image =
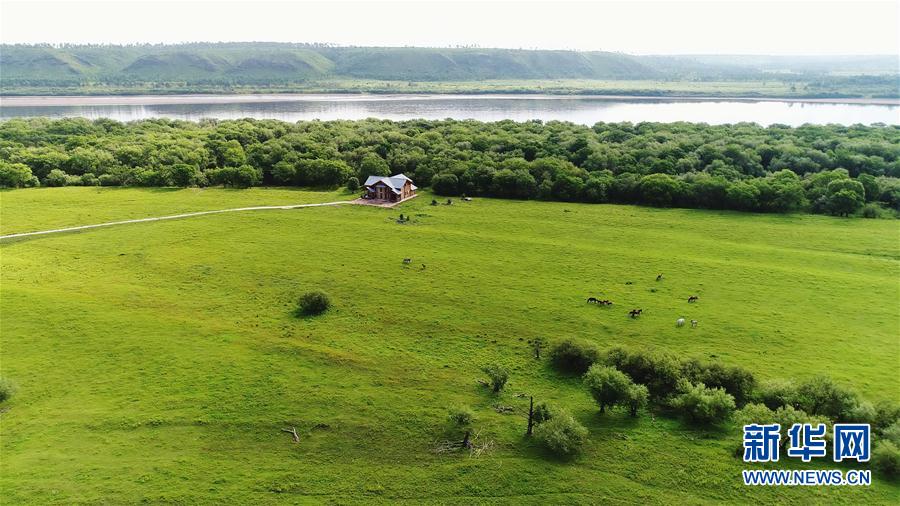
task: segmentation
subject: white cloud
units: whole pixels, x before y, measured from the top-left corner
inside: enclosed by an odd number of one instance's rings
[[[364,1],[348,2],[267,1],[251,2],[191,1],[130,1],[102,2],[33,0],[26,2],[0,2],[0,38],[3,42],[100,43],[222,41],[330,42],[343,45],[428,46],[478,45],[484,47],[543,48],[620,51],[633,53],[786,54],[894,54],[900,47],[900,2],[790,0],[777,2],[737,0],[701,1],[664,1],[524,2],[502,1],[474,2],[425,1],[405,2]]]

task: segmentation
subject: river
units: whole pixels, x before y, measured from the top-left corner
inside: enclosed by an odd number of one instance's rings
[[[900,124],[900,105],[892,99],[875,103],[849,100],[845,102],[726,99],[684,99],[534,95],[308,95],[217,95],[61,97],[8,97],[0,100],[0,119],[23,117],[63,117],[108,118],[125,121],[162,117],[187,120],[252,118],[291,121],[377,118],[394,120],[447,118],[492,121],[560,120],[589,125],[599,122],[668,122],[683,121],[716,124],[751,122],[763,125],[780,124],[795,126],[803,124]]]

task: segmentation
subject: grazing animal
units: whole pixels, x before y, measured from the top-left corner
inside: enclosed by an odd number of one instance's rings
[[[411,258],[404,258],[403,260],[403,264],[408,265],[411,263]]]
[[[698,300],[700,298],[697,296],[690,296],[687,301],[689,302],[687,303],[692,303]]]
[[[691,326],[692,328],[696,328],[698,324],[698,321],[696,320],[691,320]]]
[[[600,302],[597,298],[593,297],[589,297],[587,300],[587,303],[598,303]]]
[[[684,319],[683,317],[676,320],[676,326],[679,327],[683,327],[685,323],[685,317]]]
[[[663,274],[661,273],[656,277],[656,281],[661,281],[663,278]]]
[[[632,309],[629,313],[629,315],[633,318],[637,318],[642,313],[642,309]]]
[[[599,301],[599,304],[607,306],[609,306],[613,305],[613,302],[609,300],[601,300],[603,301]]]

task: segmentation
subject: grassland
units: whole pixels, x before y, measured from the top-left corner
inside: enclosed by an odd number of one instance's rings
[[[577,379],[562,377],[532,358],[526,339],[576,336],[607,346],[661,347],[677,353],[744,365],[762,378],[805,377],[825,371],[871,400],[897,397],[900,260],[896,221],[852,220],[806,215],[784,216],[481,199],[432,208],[428,194],[393,210],[354,206],[208,216],[23,240],[1,244],[2,374],[20,385],[2,418],[0,492],[7,503],[319,503],[323,502],[634,503],[808,502],[897,503],[900,487],[880,481],[868,488],[746,488],[739,481],[743,464],[731,455],[739,442],[737,430],[701,431],[664,417],[630,419],[622,411],[600,416]],[[4,232],[73,223],[88,202],[132,201],[96,219],[131,217],[139,209],[176,213],[197,199],[197,190],[169,191],[68,188],[0,193]],[[571,463],[553,459],[522,438],[524,418],[493,411],[494,403],[525,407],[517,391],[563,405],[592,431],[588,449]],[[496,451],[480,457],[438,456],[429,451],[434,440],[448,437],[447,406],[468,403],[477,412],[480,438],[497,441]],[[202,205],[223,208],[293,197],[326,202],[336,195],[286,190],[204,191]],[[329,291],[337,306],[321,317],[306,320],[293,315],[296,298],[310,288]],[[499,361],[513,371],[507,393],[495,398],[476,384],[481,365]],[[592,293],[618,302],[613,310],[583,304]],[[697,329],[675,329],[673,320],[681,315],[701,321]],[[633,321],[624,314],[627,307],[644,307],[645,316]],[[296,445],[281,428],[297,426],[302,440]],[[394,222],[399,212],[413,216],[409,224]],[[699,293],[700,303],[688,307],[685,296]]]

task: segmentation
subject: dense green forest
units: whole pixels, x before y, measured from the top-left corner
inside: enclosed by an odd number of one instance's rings
[[[513,49],[332,47],[328,45],[271,43],[195,43],[176,45],[0,45],[0,86],[3,94],[247,92],[252,91],[392,91],[390,86],[367,86],[359,81],[374,80],[400,84],[462,81],[472,83],[487,80],[653,80],[659,82],[749,82],[758,83],[740,94],[753,96],[854,97],[897,97],[899,68],[895,56],[844,57],[786,57],[636,56],[619,53]],[[605,86],[620,94],[649,94],[640,86]],[[590,93],[593,87],[581,85],[568,88],[550,87],[549,92]],[[548,92],[543,86],[519,85],[517,92]],[[766,89],[771,82],[784,83],[783,90],[774,93]],[[482,91],[478,86],[469,86],[466,91]]]
[[[356,187],[366,176],[406,173],[420,186],[431,186],[437,195],[481,195],[505,198],[620,203],[769,212],[807,211],[845,215],[861,212],[869,218],[900,210],[900,126],[772,126],[765,128],[752,124],[714,126],[685,123],[595,124],[592,128],[563,122],[403,121],[373,120],[287,123],[275,120],[202,121],[198,123],[161,119],[122,123],[106,119],[93,120],[79,119],[16,119],[0,123],[0,186],[124,185],[133,186],[196,186],[221,185],[239,187],[263,185]]]

